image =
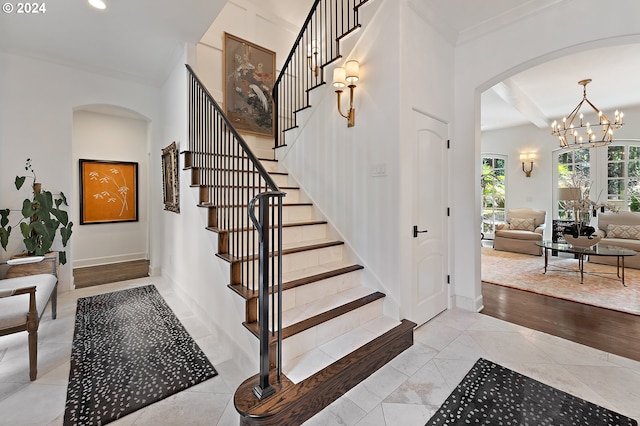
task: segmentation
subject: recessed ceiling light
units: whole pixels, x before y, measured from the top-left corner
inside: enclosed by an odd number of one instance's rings
[[[88,0],[89,4],[95,8],[100,9],[106,9],[106,4],[101,0]]]

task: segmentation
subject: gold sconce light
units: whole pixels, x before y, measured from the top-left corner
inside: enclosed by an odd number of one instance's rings
[[[526,176],[527,177],[531,177],[531,171],[532,173],[535,157],[536,159],[535,153],[522,153],[524,154],[520,154],[520,159],[522,163],[522,169]],[[529,166],[528,171],[525,167],[525,162],[529,162]]]
[[[355,124],[355,110],[353,106],[354,90],[356,87],[356,83],[359,79],[359,62],[355,60],[351,60],[346,62],[344,67],[338,67],[334,69],[333,76],[333,85],[336,89],[338,110],[339,114],[348,120],[348,127],[353,127]],[[341,107],[341,95],[345,86],[349,88],[350,93],[349,102],[349,109],[346,115],[343,113]]]
[[[319,73],[319,68],[318,64],[319,58],[318,59],[319,51],[318,46],[316,40],[312,40],[310,44],[307,47],[307,60],[308,68],[314,73],[314,77],[318,77]]]

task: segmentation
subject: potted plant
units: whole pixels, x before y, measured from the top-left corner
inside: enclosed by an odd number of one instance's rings
[[[61,205],[68,206],[66,198],[62,191],[56,198],[51,192],[42,189],[41,183],[37,182],[36,174],[31,165],[31,159],[26,159],[25,170],[31,173],[31,176],[16,176],[15,185],[17,190],[21,189],[27,179],[32,179],[32,197],[24,199],[21,211],[23,217],[18,221],[27,253],[31,256],[42,256],[51,250],[56,235],[59,230],[63,247],[65,247],[72,233],[73,223],[69,221],[67,212],[61,209]],[[0,209],[0,244],[5,251],[7,249],[8,241],[13,227],[9,225],[9,217],[11,209]],[[59,263],[66,264],[66,251],[59,251]]]

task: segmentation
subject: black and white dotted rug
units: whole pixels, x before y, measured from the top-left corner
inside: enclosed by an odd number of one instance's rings
[[[216,371],[205,355],[188,333],[153,285],[140,287],[78,299],[74,334],[71,357],[71,366],[63,425],[103,425],[217,375]]]
[[[427,426],[444,425],[528,425],[532,426],[547,425],[551,426],[578,425],[638,425],[637,421],[571,395],[487,360],[480,358],[431,419],[427,422]]]

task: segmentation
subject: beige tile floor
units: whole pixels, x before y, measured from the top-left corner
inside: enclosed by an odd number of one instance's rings
[[[640,363],[475,313],[453,310],[444,313],[415,331],[415,345],[306,423],[312,425],[423,425],[480,356],[486,358],[580,397],[640,420]],[[239,425],[239,418],[235,411],[232,398],[235,387],[255,372],[242,366],[250,365],[225,334],[205,325],[170,288],[162,279],[155,277],[78,290],[60,295],[58,319],[52,322],[47,311],[40,329],[39,377],[36,382],[28,382],[26,333],[0,337],[0,425],[62,425],[76,302],[77,298],[150,283],[154,283],[196,341],[209,357],[220,374],[214,378],[131,414],[112,424],[121,425]]]

